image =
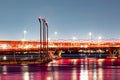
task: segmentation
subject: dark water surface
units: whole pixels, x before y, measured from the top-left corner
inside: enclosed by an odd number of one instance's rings
[[[43,65],[0,65],[0,80],[120,80],[120,60],[118,59],[100,59],[90,58],[86,58],[84,59],[66,59],[54,60],[51,62],[47,64]]]

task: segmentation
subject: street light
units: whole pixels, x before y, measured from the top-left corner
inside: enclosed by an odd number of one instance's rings
[[[54,32],[55,38],[56,41],[57,37],[58,32]]]
[[[48,41],[51,41],[51,38],[48,38]]]
[[[74,41],[78,38],[74,37],[72,38],[73,42],[73,43],[70,45],[75,46],[75,42]]]
[[[74,37],[72,38],[74,42],[77,38],[75,37]]]
[[[90,36],[90,42],[92,42],[92,33],[90,31],[88,35]]]
[[[57,33],[59,32],[54,32],[55,35],[59,34]]]
[[[103,37],[99,36],[98,39],[101,40],[102,38]]]
[[[24,32],[23,41],[25,41],[27,32],[25,29],[24,31],[23,34]]]
[[[100,35],[98,38],[98,43],[101,42],[102,38]]]

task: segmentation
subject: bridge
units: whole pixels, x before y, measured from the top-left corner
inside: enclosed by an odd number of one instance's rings
[[[91,42],[92,41],[87,40],[83,39],[85,40],[80,39],[82,40],[78,39],[80,40],[74,40],[76,41],[70,40],[63,40],[49,41],[48,43],[44,42],[36,41],[24,41],[20,40],[16,41],[12,40],[1,40],[0,43],[0,54],[4,55],[5,54],[24,54],[39,53],[39,51],[44,51],[46,48],[48,44],[48,47],[49,53],[52,52],[51,56],[52,55],[55,53],[59,54],[57,55],[60,56],[62,55],[60,54],[69,53],[67,54],[71,53],[72,54],[77,53],[81,54],[79,53],[87,53],[85,54],[89,53],[90,54],[95,53],[100,54],[104,54],[108,53],[109,54],[108,57],[112,58],[119,57],[120,55],[120,41],[118,39],[114,40],[105,40],[99,41],[95,40]],[[44,46],[44,48],[41,48],[41,46]],[[42,45],[40,44],[43,43]]]
[[[101,54],[103,55],[108,54],[107,57],[108,58],[119,58],[120,56],[120,40],[118,39],[112,40],[114,39],[104,40],[95,40],[91,38],[90,40],[86,39],[72,40],[48,40],[48,24],[46,20],[40,17],[38,18],[40,25],[40,39],[39,41],[15,40],[0,40],[0,64],[40,64],[51,61],[52,59],[57,58],[61,58],[62,54],[69,54],[67,55],[74,54],[80,54],[93,55],[93,56],[97,54]],[[91,37],[91,34],[90,35]]]

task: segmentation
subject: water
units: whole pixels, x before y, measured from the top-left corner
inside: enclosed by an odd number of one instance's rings
[[[66,59],[54,60],[51,62],[47,64],[43,65],[1,65],[0,68],[0,80],[119,80],[120,78],[120,60],[118,59],[100,59],[90,58],[86,58],[84,59]]]

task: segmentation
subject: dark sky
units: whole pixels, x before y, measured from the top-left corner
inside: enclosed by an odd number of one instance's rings
[[[88,33],[91,32],[93,38],[98,38],[98,36],[102,36],[104,38],[120,38],[120,0],[0,0],[0,40],[19,40],[23,38],[23,31],[25,30],[27,31],[26,38],[28,40],[38,40],[39,38],[39,26],[38,17],[41,16],[47,20],[49,24],[49,36],[51,39],[55,39],[55,35],[54,32],[57,32],[58,34],[56,36],[57,39],[72,39],[73,36],[77,37],[79,39],[85,39],[89,38]]]

